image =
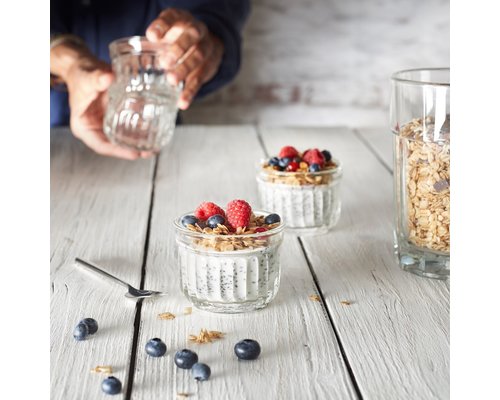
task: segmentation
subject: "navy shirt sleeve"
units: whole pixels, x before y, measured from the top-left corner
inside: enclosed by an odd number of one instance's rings
[[[233,79],[239,70],[241,59],[241,31],[250,11],[250,0],[51,0],[50,24],[51,34],[60,33],[72,33],[82,38],[94,54],[99,58],[109,62],[109,54],[108,47],[110,42],[121,37],[137,35],[144,35],[147,27],[159,14],[163,10],[170,7],[185,9],[207,25],[208,29],[222,40],[224,44],[224,52],[222,61],[217,73],[209,82],[205,83],[197,94],[197,99],[218,89]],[[67,94],[51,90],[51,125],[67,125],[69,121],[69,111]]]

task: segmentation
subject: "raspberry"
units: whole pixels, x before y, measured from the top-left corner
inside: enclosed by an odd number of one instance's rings
[[[324,165],[325,161],[324,155],[318,149],[313,149],[309,150],[303,155],[303,160],[309,164],[309,165],[314,164],[318,164],[322,167]]]
[[[299,153],[298,152],[294,147],[290,146],[284,146],[280,151],[278,156],[280,157],[278,158],[288,158],[292,159],[297,156],[298,156]]]
[[[202,202],[198,207],[195,212],[195,216],[200,220],[204,221],[211,217],[211,216],[219,214],[219,215],[225,216],[224,210],[223,210],[218,206],[214,203],[210,202]]]
[[[239,227],[248,227],[252,213],[251,207],[246,201],[242,200],[232,200],[227,204],[226,209],[226,219],[231,228],[235,229]]]

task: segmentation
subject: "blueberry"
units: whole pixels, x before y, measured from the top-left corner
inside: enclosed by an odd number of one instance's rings
[[[225,221],[225,219],[222,215],[218,214],[211,216],[206,222],[207,226],[213,229],[216,228],[218,224],[224,225]]]
[[[291,158],[286,157],[279,159],[279,166],[282,168],[286,168],[288,165],[292,160]]]
[[[193,365],[197,363],[198,361],[198,355],[194,352],[188,349],[184,349],[177,351],[174,357],[174,361],[177,366],[178,367],[184,369],[191,369]]]
[[[278,166],[279,164],[279,158],[277,157],[272,157],[268,162],[269,165],[272,166]]]
[[[117,378],[113,376],[109,376],[108,378],[104,379],[101,385],[102,390],[104,393],[112,395],[120,393],[122,388],[122,383]]]
[[[86,324],[82,323],[78,323],[73,332],[73,336],[77,341],[81,341],[86,339],[89,334],[89,328]]]
[[[328,150],[324,150],[320,153],[322,153],[326,162],[327,162],[331,161],[332,157],[330,152]]]
[[[184,226],[190,225],[188,224],[194,225],[200,221],[194,216],[192,215],[185,215],[183,218],[182,216],[181,223]]]
[[[198,381],[204,381],[208,380],[211,374],[211,370],[209,366],[203,363],[195,363],[192,367],[192,374],[194,379]]]
[[[244,339],[236,344],[234,347],[234,351],[236,355],[239,359],[246,360],[252,360],[256,359],[260,355],[261,349],[259,344],[257,341],[250,339]]]
[[[312,172],[319,172],[321,169],[320,165],[315,163],[314,163],[309,166],[309,171]]]
[[[163,356],[166,352],[167,348],[165,344],[161,339],[157,338],[152,338],[154,339],[151,339],[146,343],[145,350],[147,354],[153,357],[159,357]]]
[[[264,220],[264,223],[269,225],[272,224],[280,222],[281,220],[280,216],[278,214],[274,214],[274,213],[266,216]]]
[[[88,333],[91,335],[97,332],[98,328],[98,325],[96,320],[92,318],[86,318],[82,320],[78,323],[82,323],[88,326]]]

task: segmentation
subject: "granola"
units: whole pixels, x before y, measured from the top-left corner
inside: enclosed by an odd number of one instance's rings
[[[91,372],[96,373],[101,373],[110,374],[113,372],[111,366],[97,366],[91,370]]]
[[[171,320],[176,318],[177,317],[173,314],[169,312],[166,312],[158,314],[158,318],[162,320]]]
[[[409,241],[417,246],[448,253],[450,249],[450,154],[449,131],[449,116],[437,133],[433,118],[427,117],[424,122],[421,118],[414,119],[402,127],[400,132],[399,143],[406,151],[404,162],[407,217],[406,226],[409,233]],[[439,136],[439,142],[432,138]]]
[[[199,344],[210,343],[217,339],[221,339],[225,336],[223,332],[215,331],[210,331],[204,328],[203,328],[198,335],[189,335],[189,340],[191,341]]]
[[[252,214],[248,227],[237,228],[235,232],[231,232],[227,226],[218,224],[216,228],[202,227],[198,224],[193,225],[189,223],[186,227],[191,231],[206,234],[214,237],[194,237],[193,242],[195,245],[205,249],[212,249],[220,252],[259,248],[267,246],[268,242],[265,236],[265,232],[278,227],[281,223],[267,224],[264,223],[264,215],[257,216]],[[262,233],[262,236],[254,237],[249,237],[249,235],[253,235],[257,233]],[[266,231],[259,231],[259,228],[264,228]]]

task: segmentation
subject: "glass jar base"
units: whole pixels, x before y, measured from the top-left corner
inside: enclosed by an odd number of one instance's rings
[[[423,277],[444,280],[449,279],[450,271],[450,265],[449,256],[427,252],[416,249],[405,249],[399,248],[396,244],[395,249],[395,253],[400,267],[404,270]]]
[[[265,298],[249,302],[231,303],[226,303],[205,301],[201,301],[188,296],[185,296],[190,300],[194,307],[200,310],[216,313],[232,314],[249,312],[254,311],[265,308],[269,303]]]

